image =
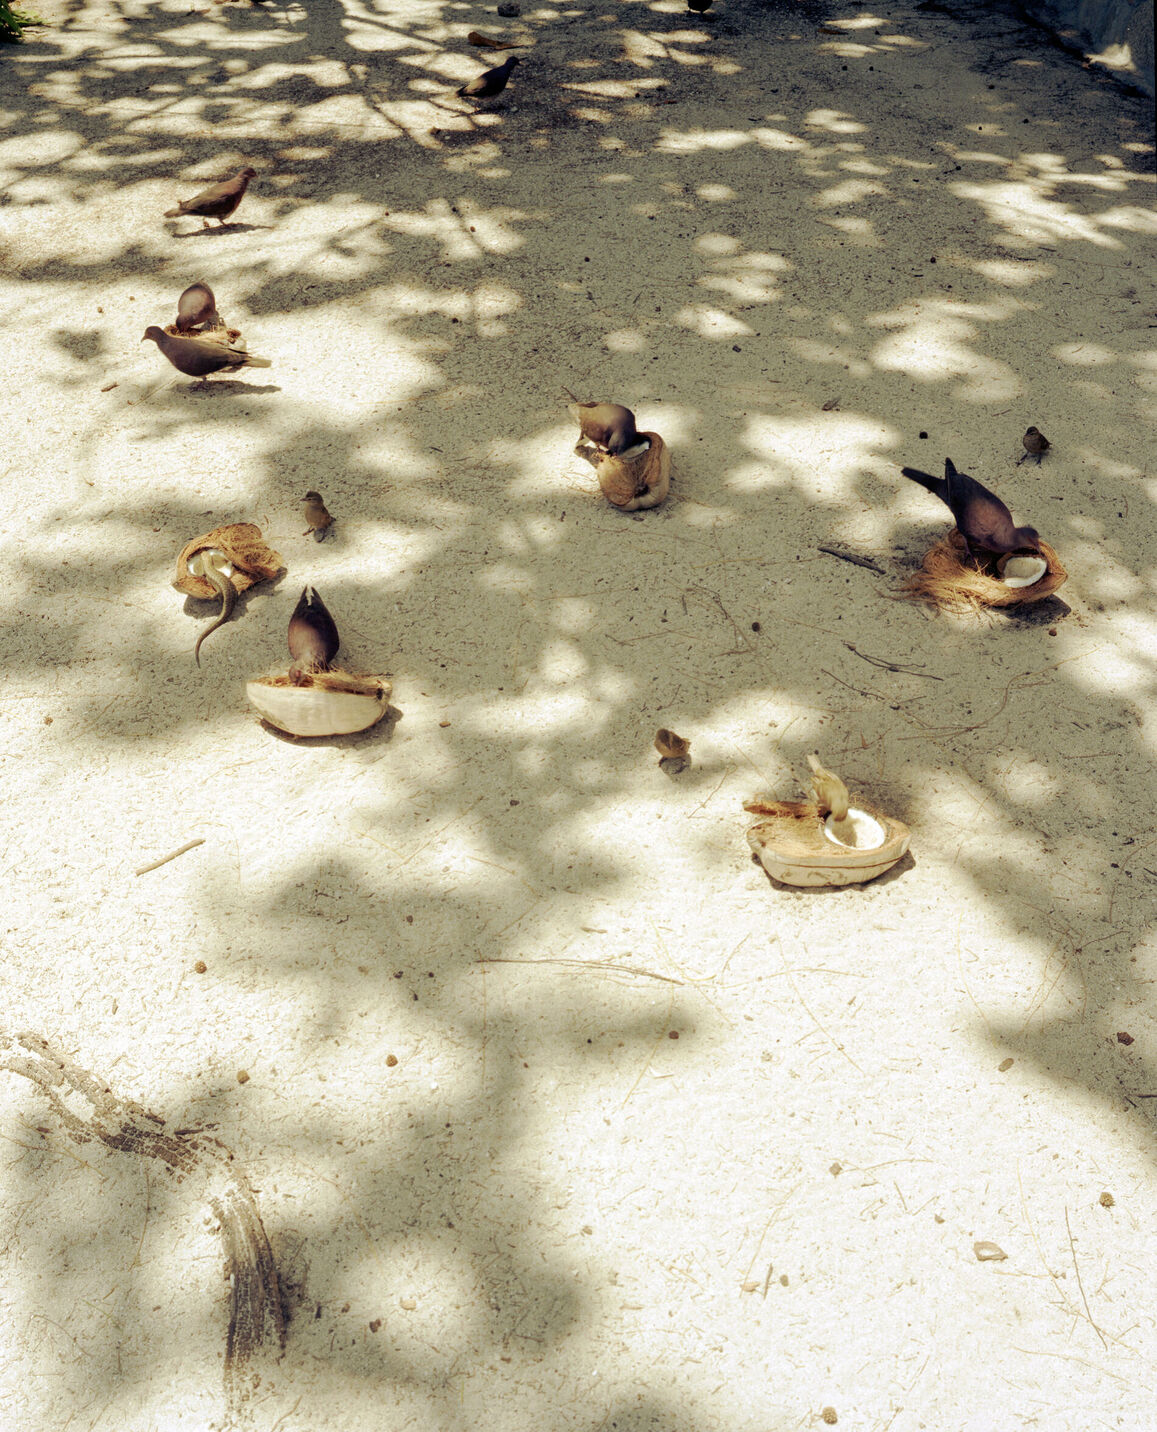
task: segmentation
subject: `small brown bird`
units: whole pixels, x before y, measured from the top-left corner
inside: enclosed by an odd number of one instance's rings
[[[702,14],[706,12],[712,4],[712,0],[687,0],[688,9],[697,13]]]
[[[840,777],[823,766],[817,753],[810,753],[807,757],[808,764],[813,774],[812,783],[820,809],[825,813],[830,812],[838,822],[847,818],[850,803],[849,791]]]
[[[146,329],[141,341],[152,340],[172,365],[182,373],[201,379],[223,370],[236,371],[245,367],[272,367],[271,360],[249,354],[243,350],[232,348],[210,336],[182,336],[166,333],[155,324]]]
[[[574,401],[567,409],[580,425],[581,439],[616,457],[639,443],[635,416],[630,409],[615,403],[582,402],[568,389],[563,389]]]
[[[461,97],[477,101],[481,101],[493,98],[502,93],[506,86],[514,67],[520,63],[520,56],[510,56],[502,64],[488,70],[462,86],[455,92]]]
[[[667,728],[660,728],[655,735],[654,745],[660,757],[660,765],[666,770],[676,772],[684,770],[690,763],[690,741]]]
[[[203,217],[203,227],[208,227],[209,218],[217,219],[221,227],[238,206],[256,172],[252,167],[244,167],[233,178],[211,186],[185,201],[180,201],[175,209],[165,212],[164,218],[173,218],[186,215]]]
[[[220,329],[224,326],[217,312],[214,294],[206,283],[199,281],[186,288],[179,298],[175,326],[179,334],[186,334],[198,328]]]
[[[307,675],[327,671],[340,646],[340,639],[334,620],[314,588],[306,585],[291,617],[288,630],[288,644],[293,663],[290,676]]]
[[[1022,441],[1025,451],[1023,455],[1018,459],[1018,465],[1031,456],[1035,456],[1038,465],[1040,464],[1043,454],[1049,450],[1050,446],[1049,440],[1034,426],[1029,426],[1023,436]]]
[[[310,489],[304,496],[304,517],[308,525],[306,530],[302,535],[308,535],[312,531],[315,540],[319,542],[323,541],[333,523],[334,519],[327,509],[319,492]]]
[[[979,563],[978,553],[1005,553],[1017,551],[1039,551],[1040,536],[1032,526],[1016,527],[1008,507],[993,493],[969,475],[958,471],[950,459],[945,459],[945,478],[940,479],[916,469],[901,468],[903,475],[917,482],[942,500],[951,510],[970,556]]]

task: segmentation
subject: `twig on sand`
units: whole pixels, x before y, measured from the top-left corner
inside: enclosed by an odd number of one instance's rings
[[[846,562],[871,570],[880,575],[886,575],[885,570],[873,559],[839,549],[831,546],[819,545],[817,550]]]
[[[1075,1251],[1075,1245],[1071,1229],[1067,1205],[1065,1211],[1066,1230],[1068,1235],[1071,1255],[1075,1274],[1087,1318],[1106,1350],[1108,1346],[1106,1338],[1092,1316],[1087,1297],[1085,1292]]]
[[[740,647],[721,653],[721,656],[755,654],[756,648],[734,619],[724,604],[719,594],[702,585],[692,584],[684,589],[681,598],[683,612],[688,615],[687,598],[690,593],[703,598],[716,606],[731,627],[738,641],[742,643]]]
[[[112,1092],[106,1080],[86,1071],[35,1033],[9,1035],[0,1031],[0,1071],[28,1078],[45,1095],[68,1136],[79,1145],[97,1140],[113,1151],[157,1159],[177,1183],[194,1176],[219,1223],[225,1246],[225,1272],[231,1295],[224,1359],[225,1394],[230,1413],[235,1414],[251,1390],[245,1375],[250,1359],[272,1330],[283,1349],[287,1330],[276,1263],[252,1191],[229,1148],[204,1131],[169,1131],[163,1118]]]
[[[603,961],[589,961],[564,957],[540,959],[532,958],[497,957],[483,957],[475,962],[481,965],[494,964],[527,965],[573,966],[599,971],[623,973],[657,980],[677,985],[684,985],[685,981],[642,968],[631,967]]]
[[[145,865],[137,869],[134,873],[138,876],[148,873],[172,861],[191,850],[205,843],[205,838],[198,838],[188,842],[176,850],[151,863]]]
[[[817,1028],[862,1077],[864,1072],[844,1047],[819,1020],[808,1005],[801,992],[788,963],[783,947],[782,940],[776,939],[782,963],[798,1000],[803,1008]]]
[[[861,652],[852,643],[844,641],[844,645],[849,651],[873,665],[892,672],[897,673],[923,677],[927,679],[944,680],[940,676],[925,672],[913,666],[897,663]]]

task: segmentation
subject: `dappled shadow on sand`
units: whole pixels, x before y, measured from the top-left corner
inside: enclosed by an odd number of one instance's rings
[[[689,788],[735,800],[735,865],[743,865],[741,795],[778,780],[815,743],[852,784],[914,826],[918,854],[878,884],[890,899],[932,867],[993,911],[967,985],[980,1037],[1113,1105],[1150,1087],[1157,1070],[1105,1040],[1118,1009],[1149,997],[1133,960],[1152,932],[1152,802],[1132,776],[1147,763],[1135,698],[1154,689],[1154,656],[1137,640],[1100,665],[1088,624],[1107,608],[1139,634],[1154,612],[1153,505],[1142,470],[1117,452],[1119,414],[1138,415],[1153,382],[1152,332],[1137,291],[1155,261],[1143,109],[1038,62],[1017,35],[931,127],[906,97],[957,62],[936,43],[950,19],[932,11],[899,26],[833,5],[784,10],[737,2],[710,23],[658,4],[528,15],[511,32],[529,43],[502,115],[472,115],[447,96],[490,57],[468,49],[456,10],[310,5],[189,12],[119,4],[118,50],[78,3],[65,24],[2,60],[27,91],[8,100],[11,135],[41,131],[46,151],[8,144],[2,155],[28,292],[76,295],[77,316],[49,336],[59,389],[84,411],[70,478],[8,561],[0,646],[11,681],[53,671],[77,703],[62,740],[74,764],[122,755],[157,764],[210,721],[227,733],[240,679],[280,655],[295,586],[253,592],[244,621],[214,634],[195,699],[189,689],[193,624],[112,599],[127,582],[167,589],[172,555],[205,521],[295,511],[306,486],[321,486],[345,533],[372,532],[381,560],[372,575],[326,577],[323,594],[361,670],[392,673],[402,713],[438,710],[420,769],[381,776],[404,742],[350,738],[359,783],[307,786],[292,817],[272,776],[270,827],[326,814],[336,853],[261,851],[260,874],[225,892],[206,879],[200,922],[215,995],[177,994],[175,1020],[212,1019],[212,1001],[271,1000],[299,1068],[340,1070],[308,1106],[268,1081],[260,1098],[172,1076],[164,1114],[212,1124],[286,1185],[322,1178],[334,1197],[264,1216],[292,1274],[291,1352],[326,1396],[354,1388],[435,1407],[445,1427],[470,1423],[454,1392],[466,1366],[494,1393],[538,1376],[608,1313],[553,1216],[551,1188],[512,1160],[547,1120],[527,1041],[562,1066],[575,1101],[609,1085],[626,1098],[662,1036],[716,1017],[668,968],[615,985],[498,967],[549,941],[565,906],[577,933],[638,877],[614,826],[631,823],[655,725],[719,734]],[[933,622],[887,596],[948,520],[897,468],[948,456],[993,485],[1063,553],[1074,580],[1048,612]],[[286,377],[172,386],[98,410],[92,398],[123,346],[104,295],[127,277],[174,297],[190,276],[168,238],[214,234],[212,278],[224,313],[247,310],[246,336]],[[631,403],[676,453],[672,502],[638,521],[608,509],[572,452],[561,387]],[[520,1391],[529,1426],[694,1429],[699,1415],[673,1394],[634,1391],[629,1357],[590,1416]],[[242,157],[260,169],[239,223],[167,236],[158,215],[184,183],[220,176]],[[1014,467],[1021,430],[1039,417],[1031,385],[1042,351],[1064,375],[1056,414],[1083,413],[1038,474]],[[114,1390],[123,1377],[115,1328],[151,1317],[152,1292],[129,1278],[74,1391]],[[454,1317],[436,1330],[363,1331],[419,1277],[460,1293]],[[852,935],[860,920],[847,892],[775,894],[773,907],[797,934],[820,912]],[[405,1044],[447,1064],[444,1089],[395,1088],[384,1060]],[[996,967],[1001,934],[1023,941],[1038,984],[1011,990]],[[16,1203],[36,1198],[56,1166],[41,1149],[18,1156]],[[683,832],[686,860],[711,869],[719,832],[692,810]],[[729,916],[686,902],[679,939],[696,950]],[[81,1206],[52,1214],[66,1246],[100,1242]],[[852,65],[880,70],[877,107],[857,106],[843,80]],[[878,560],[887,581],[816,550],[832,540]],[[242,777],[215,771],[214,810],[245,804]],[[32,250],[27,228],[49,204],[69,221]],[[356,352],[335,393],[326,356],[337,335]],[[365,1083],[349,1088],[336,1050],[365,1051]],[[32,1239],[21,1275],[57,1276],[49,1254]],[[1070,306],[1076,281],[1097,296],[1099,326]],[[149,475],[177,468],[189,489],[154,489]],[[964,962],[959,929],[942,929],[936,947]],[[144,1219],[149,1192],[136,1184],[126,1217]],[[109,451],[142,462],[108,480]],[[95,660],[106,674],[98,688],[73,678]]]

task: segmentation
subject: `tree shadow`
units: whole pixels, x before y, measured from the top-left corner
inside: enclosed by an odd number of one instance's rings
[[[38,1009],[106,1077],[138,1080],[168,1120],[212,1123],[252,1172],[296,1305],[286,1362],[268,1373],[269,1416],[350,1396],[462,1426],[505,1398],[536,1427],[715,1425],[707,1394],[676,1372],[684,1350],[647,1326],[623,1344],[600,1402],[572,1371],[620,1334],[607,1270],[619,1255],[649,1309],[668,1294],[617,1241],[598,1183],[634,1165],[647,1200],[677,1203],[684,1174],[715,1185],[733,1118],[708,1085],[715,1039],[742,1050],[747,1004],[802,1045],[766,1097],[787,1108],[821,1080],[834,1130],[890,1047],[913,1047],[894,1006],[936,1021],[949,988],[967,1032],[1108,1111],[1131,1099],[1138,1145],[1151,1137],[1150,1058],[1110,1040],[1148,1006],[1151,831],[1139,703],[1154,681],[1140,626],[1152,617],[1152,497],[1122,415],[1137,424],[1153,368],[1141,280],[1152,260],[1145,116],[1074,70],[1036,69],[1018,31],[970,50],[971,90],[951,90],[935,14],[896,23],[819,6],[774,9],[736,1],[710,25],[659,5],[524,18],[537,43],[500,122],[444,131],[446,94],[479,68],[457,10],[214,9],[212,21],[162,8],[93,28],[86,9],[4,61],[30,88],[11,104],[10,133],[53,136],[48,161],[9,141],[6,204],[28,295],[15,302],[46,429],[67,397],[71,441],[35,437],[29,459],[59,477],[28,497],[27,533],[7,550],[0,651],[30,710],[56,701],[51,727],[17,719],[19,761],[44,765],[48,797],[84,811],[77,833],[50,828],[41,792],[12,791],[15,932],[39,956],[44,891],[70,887]],[[110,1154],[76,1170],[37,1143],[18,1156],[10,1206],[27,1207],[70,1173],[25,1230],[25,1296],[67,1326],[97,1262],[130,1269],[65,1387],[70,1401],[168,1402],[184,1348],[212,1346],[219,1312],[206,1233],[131,1254],[148,1219],[180,1220]],[[209,517],[258,520],[298,578],[318,581],[359,670],[393,673],[398,729],[316,745],[272,739],[244,709],[244,677],[282,660],[292,593],[262,589],[213,669],[195,675],[169,580],[175,552]],[[216,380],[228,403],[180,386],[144,403],[95,406],[86,395],[119,362],[126,299],[165,313],[191,274],[160,219],[178,174],[225,172],[235,151],[262,168],[211,278],[223,309],[279,367],[275,385]],[[1071,558],[1070,617],[1051,639],[1061,608],[985,621],[937,616],[884,598],[943,528],[898,475],[951,450]],[[793,785],[800,754],[817,746],[853,787],[912,825],[917,857],[865,890],[789,895],[744,866],[744,796]],[[672,501],[638,522],[606,508],[573,448],[561,385],[630,403],[676,454]],[[176,847],[175,812],[212,838],[187,886],[137,885],[84,920],[74,907],[118,868],[106,833],[155,804]],[[809,947],[870,969],[870,1036],[842,998],[791,997]],[[318,484],[344,526],[340,552],[298,538],[300,493]],[[652,763],[655,726],[692,733],[695,779],[668,783]],[[745,1219],[763,1221],[792,1158],[762,1150]],[[1057,450],[1041,474],[1013,466],[1024,425],[1039,418]],[[108,1030],[95,999],[112,990],[151,1012]],[[878,559],[885,581],[818,553],[831,539]],[[157,1071],[133,1049],[160,1023],[173,1047]],[[158,1284],[172,1332],[126,1349],[122,1328],[155,1330]],[[910,1094],[897,1117],[911,1139],[933,1122]],[[941,83],[946,95],[934,122],[907,95]],[[93,1215],[102,1179],[122,1202],[107,1226]],[[93,920],[113,953],[92,989]],[[1076,285],[1097,294],[1102,326],[1072,305]],[[734,1291],[748,1248],[706,1285]],[[848,87],[851,67],[881,75],[873,97]],[[1049,415],[1035,397],[1044,373],[1061,373]],[[192,1358],[180,1383],[195,1398],[207,1371]],[[925,671],[870,670],[860,652]],[[751,1089],[760,1057],[728,1066]],[[173,1292],[178,1254],[197,1272]]]

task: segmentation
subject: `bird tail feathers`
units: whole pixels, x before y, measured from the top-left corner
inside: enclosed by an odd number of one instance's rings
[[[933,476],[920,470],[904,466],[901,471],[904,476],[918,483],[937,496],[941,496],[945,479]]]
[[[182,215],[185,211],[183,205],[178,205],[178,207],[170,211],[165,212],[164,217],[177,217]]]
[[[246,359],[246,366],[268,368],[273,366],[272,361],[266,358],[248,355]]]

